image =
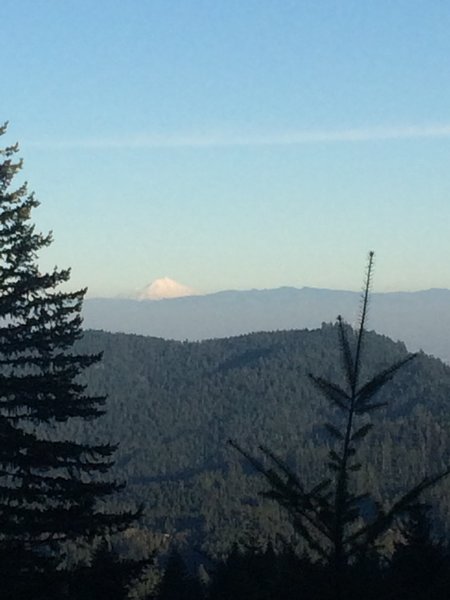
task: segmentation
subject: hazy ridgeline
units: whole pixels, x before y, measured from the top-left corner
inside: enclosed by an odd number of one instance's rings
[[[320,327],[323,322],[334,322],[339,313],[352,325],[360,303],[360,294],[356,292],[322,289],[285,287],[276,289],[241,291],[225,291],[212,294],[160,300],[138,300],[105,298],[87,299],[83,306],[84,324],[86,328],[146,335],[179,340],[198,340],[233,336],[254,332]],[[410,351],[422,350],[450,363],[450,338],[447,333],[450,329],[450,291],[445,289],[432,289],[416,292],[373,293],[370,302],[368,327],[395,340],[403,340]]]

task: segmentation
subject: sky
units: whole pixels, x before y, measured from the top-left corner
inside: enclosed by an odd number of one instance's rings
[[[18,141],[24,162],[23,175],[42,204],[32,217],[41,231],[53,230],[54,242],[40,257],[44,268],[72,266],[72,286],[89,288],[89,296],[136,296],[154,279],[168,277],[202,294],[227,289],[273,288],[285,285],[360,290],[368,250],[376,250],[374,291],[414,290],[450,286],[450,3],[446,0],[119,0],[2,0],[0,121],[10,122],[1,146]]]

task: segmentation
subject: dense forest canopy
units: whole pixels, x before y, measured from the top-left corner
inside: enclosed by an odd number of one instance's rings
[[[265,484],[226,443],[230,436],[250,451],[263,442],[279,454],[311,484],[323,475],[327,458],[329,438],[323,426],[332,410],[308,379],[307,373],[314,372],[338,381],[343,377],[336,326],[324,324],[321,329],[262,333],[195,343],[170,341],[142,336],[86,331],[78,347],[84,352],[104,352],[103,360],[86,374],[91,393],[108,393],[107,412],[93,427],[80,422],[70,433],[81,439],[94,436],[111,439],[120,444],[115,472],[128,480],[126,496],[146,503],[145,526],[152,532],[217,553],[224,552],[238,539],[260,529],[263,536],[276,540],[279,533],[288,538],[293,533],[278,507],[258,497]],[[397,374],[380,394],[380,401],[388,401],[388,407],[374,417],[375,427],[362,448],[363,470],[360,475],[382,502],[412,485],[424,474],[444,468],[450,461],[450,369],[439,361],[421,354]],[[366,341],[363,379],[406,355],[405,346],[369,331]],[[449,482],[444,482],[430,492],[439,524],[450,525]]]

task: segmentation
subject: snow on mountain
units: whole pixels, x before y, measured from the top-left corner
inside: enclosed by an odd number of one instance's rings
[[[195,295],[194,290],[189,287],[174,280],[168,277],[164,277],[155,280],[141,291],[138,296],[138,300],[157,300],[182,297]]]

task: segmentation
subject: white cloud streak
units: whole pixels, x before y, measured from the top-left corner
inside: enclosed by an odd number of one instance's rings
[[[450,124],[438,124],[436,125],[415,125],[399,127],[381,127],[353,128],[338,130],[306,130],[271,133],[210,133],[141,135],[127,136],[116,138],[93,138],[66,140],[59,140],[25,141],[23,145],[28,147],[54,150],[87,149],[111,150],[120,149],[206,148],[234,147],[287,146],[312,144],[370,142],[415,139],[427,139],[450,138]]]

